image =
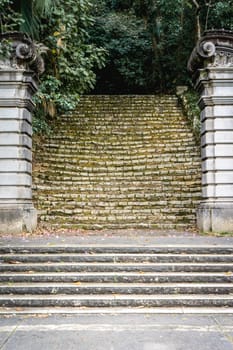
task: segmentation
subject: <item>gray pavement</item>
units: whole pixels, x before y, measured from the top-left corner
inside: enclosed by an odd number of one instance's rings
[[[233,315],[153,315],[149,314],[133,315],[116,315],[86,315],[66,316],[62,315],[46,316],[0,318],[0,350],[6,350],[76,350],[188,350],[233,350]]]
[[[108,230],[104,231],[66,232],[61,231],[54,233],[44,231],[42,235],[36,234],[27,234],[18,236],[0,235],[0,245],[23,245],[27,246],[40,245],[68,245],[72,244],[89,245],[132,245],[151,245],[149,244],[158,245],[177,245],[181,244],[186,245],[224,245],[233,244],[233,236],[227,235],[219,237],[215,236],[201,235],[191,232],[166,231],[166,232],[151,230],[138,230],[120,230],[114,231]]]

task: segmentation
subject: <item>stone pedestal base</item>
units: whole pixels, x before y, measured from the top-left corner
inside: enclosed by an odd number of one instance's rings
[[[229,233],[233,233],[233,202],[224,202],[220,203],[201,203],[197,211],[197,225],[200,230],[204,232],[208,232]]]
[[[5,234],[12,234],[26,232],[31,232],[36,229],[37,223],[37,213],[36,209],[32,206],[22,206],[24,207],[16,206],[18,207],[13,206],[1,207],[1,204],[0,206],[0,233]]]

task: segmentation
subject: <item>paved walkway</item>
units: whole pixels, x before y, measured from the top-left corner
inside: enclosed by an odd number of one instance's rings
[[[219,237],[214,236],[200,235],[195,232],[189,232],[167,231],[145,230],[129,229],[127,230],[114,230],[92,231],[63,231],[61,230],[57,232],[41,231],[36,234],[29,234],[12,236],[8,235],[2,235],[0,232],[0,245],[47,245],[86,244],[113,245],[111,244],[122,245],[126,244],[140,245],[161,244],[176,245],[182,244],[187,245],[191,244],[196,245],[222,245],[233,244],[233,235],[231,236],[226,235]]]
[[[141,315],[96,315],[62,316],[36,317],[32,318],[22,317],[0,318],[0,350],[100,350],[215,350],[233,350],[233,315],[209,315],[203,316],[195,315],[157,315],[143,314]]]

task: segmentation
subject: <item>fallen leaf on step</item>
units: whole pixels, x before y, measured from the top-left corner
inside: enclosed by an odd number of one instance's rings
[[[11,260],[7,262],[10,264],[21,264],[21,262],[19,261],[18,261]]]
[[[78,281],[73,283],[76,285],[81,285],[83,283],[79,281]]]
[[[224,272],[226,273],[224,274],[228,276],[229,274],[229,276],[233,274],[233,272],[231,271],[226,271],[228,272]]]
[[[46,314],[40,314],[35,317],[39,318],[46,318],[50,317]]]

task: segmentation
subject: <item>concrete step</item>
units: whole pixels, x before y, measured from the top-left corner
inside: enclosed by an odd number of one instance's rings
[[[126,212],[121,212],[117,215],[110,214],[106,211],[100,215],[95,213],[90,213],[85,215],[75,214],[70,213],[70,214],[57,215],[53,212],[46,211],[46,208],[41,208],[41,218],[45,221],[49,221],[51,225],[64,224],[67,228],[71,225],[81,225],[89,225],[90,230],[92,224],[94,229],[98,225],[104,225],[109,228],[112,227],[112,229],[117,229],[117,222],[119,226],[130,227],[129,225],[132,225],[132,229],[134,223],[138,225],[142,228],[146,228],[148,226],[153,225],[153,228],[160,226],[164,228],[169,228],[169,225],[174,224],[181,225],[179,226],[185,228],[185,223],[188,227],[188,224],[195,224],[195,215],[191,210],[187,210],[184,215],[184,213],[177,214],[173,214],[166,215],[166,213],[158,213],[150,214],[141,212],[140,214],[134,212],[130,214]],[[95,222],[98,217],[98,221],[95,226]]]
[[[110,152],[114,150],[109,148],[103,148],[99,147],[98,154],[106,153],[109,157],[120,158],[128,157],[128,159],[142,157],[140,156],[146,157],[150,156],[153,157],[155,153],[170,154],[180,154],[192,152],[197,156],[197,148],[195,143],[191,139],[187,145],[177,144],[177,148],[173,149],[172,150],[169,144],[165,144],[157,143],[150,146],[148,145],[142,149],[135,147],[137,148],[128,149],[128,152],[125,152],[122,148],[116,149],[114,155]],[[42,159],[44,154],[55,154],[76,155],[77,157],[77,151],[82,154],[83,158],[88,157],[90,151],[95,160],[100,158],[96,153],[96,149],[90,147],[87,150],[87,145],[94,146],[101,146],[93,141],[88,143],[85,140],[85,143],[81,144],[79,142],[75,142],[71,144],[66,145],[57,143],[45,143],[44,148],[40,152]]]
[[[97,295],[114,294],[128,295],[137,294],[151,295],[162,294],[160,295],[168,294],[184,294],[188,295],[190,294],[197,295],[212,294],[219,295],[217,294],[226,295],[233,294],[233,285],[229,283],[174,283],[105,283],[85,283],[79,281],[71,283],[40,283],[18,283],[14,282],[14,286],[9,283],[6,284],[0,283],[0,294],[29,295],[47,295],[51,294],[62,295],[92,295],[99,294]]]
[[[144,176],[137,174],[122,174],[115,178],[110,174],[104,178],[95,176],[91,174],[83,174],[82,178],[75,173],[70,173],[66,169],[58,172],[51,172],[47,171],[44,173],[42,168],[40,173],[35,178],[35,182],[36,186],[43,186],[51,184],[55,184],[59,183],[63,184],[70,183],[68,184],[74,183],[82,187],[82,185],[86,187],[97,186],[107,187],[116,186],[120,187],[137,185],[143,187],[145,187],[147,184],[157,186],[162,184],[166,184],[167,182],[172,183],[179,181],[197,181],[198,183],[200,177],[198,176],[194,179],[192,174],[196,172],[195,168],[191,168],[188,174],[181,170],[172,171],[168,170],[158,170],[151,174]],[[160,176],[164,176],[162,180]],[[156,192],[153,193],[156,195]]]
[[[92,217],[85,221],[79,223],[78,221],[74,222],[70,222],[70,220],[66,219],[66,222],[62,221],[53,221],[54,217],[46,216],[41,215],[41,219],[45,227],[47,226],[55,231],[60,229],[69,230],[103,230],[107,229],[108,230],[131,229],[146,229],[165,230],[163,231],[170,230],[175,230],[179,231],[186,230],[195,230],[196,226],[195,225],[195,220],[191,220],[190,222],[185,222],[179,223],[172,221],[166,223],[162,222],[158,223],[154,223],[153,221],[149,221],[147,217],[143,217],[144,220],[147,220],[147,222],[135,221],[135,220],[120,222],[122,221],[108,222],[106,220],[103,216],[99,223],[95,218]]]
[[[128,254],[120,253],[101,253],[97,254],[93,253],[89,254],[70,253],[50,254],[39,254],[35,253],[27,254],[0,254],[0,263],[8,263],[12,264],[27,263],[39,263],[43,262],[47,263],[56,262],[108,262],[116,263],[127,262],[134,262],[138,263],[143,262],[143,263],[150,262],[184,262],[215,263],[220,262],[229,263],[233,263],[233,254],[189,254],[185,253],[181,254],[163,254],[149,253],[145,254],[137,253],[126,253]]]
[[[107,148],[110,150],[124,149],[126,150],[130,149],[134,147],[139,148],[156,146],[157,143],[165,142],[172,147],[178,144],[180,146],[182,143],[184,148],[185,143],[189,144],[190,140],[192,136],[191,134],[186,134],[182,138],[178,135],[174,133],[173,135],[167,135],[165,134],[155,138],[151,135],[147,137],[140,138],[135,136],[131,138],[127,137],[128,138],[122,138],[122,136],[114,137],[109,138],[108,135],[102,135],[100,138],[96,137],[96,138],[92,136],[89,142],[88,141],[87,135],[83,134],[83,142],[79,139],[80,142],[78,144],[78,135],[72,136],[68,134],[58,135],[50,137],[48,145],[49,147],[51,142],[57,144],[61,143],[64,145],[76,145],[80,144],[88,148],[88,146],[91,148],[98,146],[102,146]]]
[[[188,295],[184,294],[174,295],[167,294],[146,295],[142,294],[120,295],[113,294],[99,295],[53,295],[16,295],[13,297],[6,294],[0,296],[0,306],[5,307],[53,307],[111,307],[173,307],[177,306],[208,307],[208,306],[215,307],[233,307],[233,295],[220,295],[222,294],[215,295],[211,294],[197,295],[190,294]]]
[[[195,263],[191,262],[181,263],[152,263],[148,262],[140,263],[99,263],[95,262],[91,263],[63,262],[57,263],[49,263],[26,263],[12,264],[2,263],[0,266],[0,272],[20,272],[24,271],[33,272],[79,272],[118,272],[122,271],[147,272],[172,272],[170,271],[179,272],[226,272],[233,271],[233,263]]]
[[[172,154],[166,155],[155,154],[153,155],[150,154],[149,157],[144,156],[142,157],[134,158],[128,157],[126,160],[119,157],[117,159],[111,158],[113,159],[95,158],[87,158],[86,161],[81,157],[79,157],[76,152],[76,155],[65,155],[68,164],[78,164],[84,167],[89,166],[95,166],[99,167],[103,165],[111,167],[121,167],[125,165],[129,166],[130,165],[141,165],[148,164],[148,166],[154,164],[161,162],[173,161],[176,162],[188,162],[194,158],[195,161],[199,160],[195,154],[186,153],[181,154],[177,154],[173,156]],[[64,163],[64,154],[52,154],[48,153],[43,155],[43,159],[45,163],[53,160],[57,162],[58,164],[62,162]]]
[[[0,246],[0,270],[1,274],[0,293],[0,305],[5,313],[10,312],[18,308],[25,311],[35,307],[39,310],[46,307],[54,309],[59,308],[64,309],[71,307],[88,309],[105,308],[138,308],[211,307],[233,307],[233,245],[180,245],[176,244],[166,245],[99,244],[83,245],[33,245]]]
[[[79,272],[81,273],[73,272],[38,272],[30,271],[30,273],[20,272],[11,272],[7,273],[5,272],[1,274],[1,283],[19,283],[74,283],[78,282],[85,283],[159,283],[190,283],[191,285],[194,283],[228,283],[232,287],[233,279],[233,271],[221,272],[141,272],[143,271],[135,272]]]
[[[100,154],[96,155],[96,152],[93,152],[91,159],[92,164],[100,164],[102,163],[111,165],[113,164],[118,165],[122,165],[122,163],[133,164],[143,164],[149,161],[153,161],[160,157],[160,152],[162,152],[161,159],[168,159],[173,160],[174,158],[178,158],[186,155],[187,159],[193,159],[198,160],[196,152],[190,152],[192,151],[187,152],[187,150],[183,149],[178,152],[174,152],[174,156],[171,152],[167,153],[163,150],[151,153],[152,152],[145,153],[128,155],[123,153],[121,154],[118,153],[114,155],[112,154],[106,154],[105,157],[103,151],[100,158]],[[85,150],[81,155],[77,154],[77,149],[70,150],[66,150],[61,149],[58,153],[54,153],[50,149],[43,153],[41,151],[39,155],[41,160],[50,161],[53,159],[59,160],[63,160],[66,156],[67,160],[76,158],[79,163],[83,165],[89,164],[90,160],[90,154]]]
[[[98,244],[84,245],[78,244],[51,245],[53,246],[45,245],[9,245],[11,246],[4,245],[0,245],[0,254],[65,254],[97,254],[176,254],[177,256],[181,254],[191,254],[220,255],[228,255],[233,254],[233,245],[195,245],[196,244],[188,245],[171,244],[163,245],[147,245],[146,243],[142,245],[122,244]]]
[[[64,214],[66,215],[65,209],[71,207],[76,203],[73,209],[77,208],[83,205],[83,213],[85,217],[85,212],[91,208],[95,211],[100,214],[100,206],[104,212],[104,209],[110,208],[115,209],[120,212],[124,209],[131,208],[132,210],[132,215],[134,209],[143,210],[143,208],[148,210],[148,212],[153,213],[153,209],[167,207],[179,208],[184,208],[183,213],[187,207],[193,208],[191,199],[198,201],[200,196],[199,192],[196,193],[194,188],[192,194],[185,192],[181,195],[172,196],[168,189],[162,195],[162,191],[155,196],[151,192],[150,188],[145,188],[144,193],[142,189],[140,192],[134,191],[127,192],[123,190],[118,192],[108,193],[105,191],[93,191],[93,194],[90,190],[86,193],[80,190],[80,193],[72,191],[67,188],[65,194],[51,191],[44,189],[38,189],[37,195],[39,200],[53,200],[54,205],[49,208],[59,215],[59,211],[63,208],[59,207],[56,207],[55,204],[59,204],[59,201],[63,201]],[[98,202],[103,204],[99,206]],[[47,203],[41,203],[42,206]],[[169,212],[172,216],[172,211]],[[172,189],[170,186],[170,192]],[[173,189],[175,189],[175,185]]]
[[[50,185],[49,183],[34,185],[35,189],[46,192],[47,191],[55,193],[60,193],[62,188],[62,190],[74,192],[74,183],[77,187],[76,186],[76,190],[80,195],[92,193],[95,191],[99,193],[100,192],[114,192],[119,193],[119,191],[124,193],[125,192],[132,192],[137,190],[137,192],[142,191],[149,191],[154,185],[159,190],[163,191],[164,187],[166,188],[170,188],[173,186],[177,187],[182,185],[182,180],[174,179],[170,181],[172,182],[167,183],[166,181],[162,182],[158,181],[150,181],[142,183],[138,180],[131,183],[129,181],[124,183],[114,184],[109,181],[106,185],[101,183],[96,182],[93,184],[89,182],[81,182],[70,179],[61,183],[60,184],[60,192],[58,186],[57,188],[58,181],[52,181]],[[196,186],[197,181],[195,182],[194,180],[190,182],[190,186],[193,186],[196,190]]]

